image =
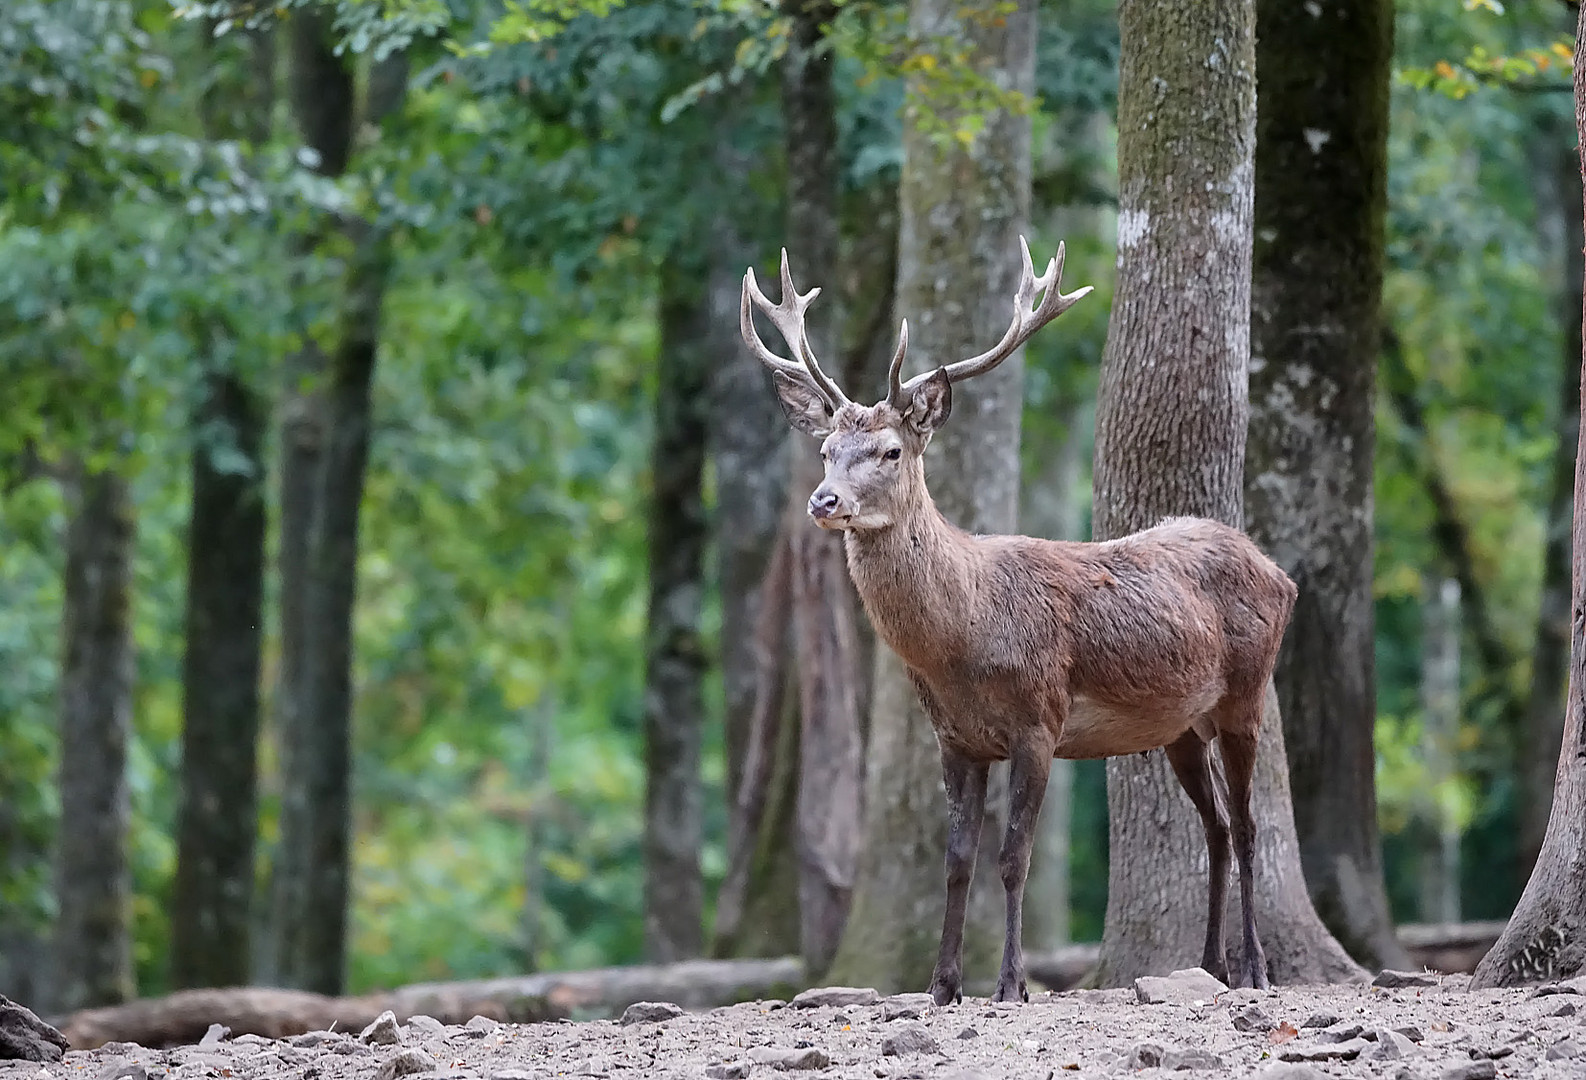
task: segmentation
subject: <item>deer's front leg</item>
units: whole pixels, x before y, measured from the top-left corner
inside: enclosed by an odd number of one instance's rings
[[[929,991],[938,1006],[962,1000],[962,951],[968,892],[973,873],[983,819],[989,767],[986,763],[973,763],[945,746],[941,749],[949,818],[949,831],[945,861],[946,881],[946,907],[939,955]]]
[[[1022,951],[1022,905],[1036,827],[1047,785],[1052,759],[1052,747],[1047,740],[1034,740],[1016,748],[1010,760],[1009,820],[999,859],[999,871],[1006,893],[1006,932],[1001,970],[993,1001],[1028,1001],[1028,994]]]

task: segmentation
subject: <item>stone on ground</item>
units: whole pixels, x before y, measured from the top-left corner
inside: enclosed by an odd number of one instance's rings
[[[881,998],[874,988],[864,988],[832,986],[807,989],[795,996],[790,1004],[797,1008],[810,1008],[828,1006],[842,1007],[871,1005],[876,1003]]]
[[[1257,1005],[1252,1003],[1234,1011],[1230,1015],[1233,1026],[1237,1031],[1265,1033],[1277,1025],[1274,1020]]]
[[[375,1073],[373,1080],[393,1080],[415,1074],[433,1071],[439,1068],[437,1061],[425,1051],[412,1048],[407,1048],[399,1051],[382,1063]]]
[[[1373,980],[1371,985],[1388,989],[1433,987],[1438,984],[1439,976],[1435,973],[1424,971],[1420,972],[1400,971],[1385,968]]]
[[[828,1056],[817,1048],[756,1047],[749,1050],[749,1055],[754,1062],[785,1071],[822,1069],[831,1064]]]
[[[921,1053],[936,1053],[939,1049],[937,1042],[923,1025],[918,1023],[909,1023],[885,1039],[882,1044],[881,1051],[884,1056],[898,1056]]]
[[[656,1023],[668,1021],[684,1015],[684,1010],[675,1004],[668,1002],[638,1002],[630,1005],[625,1009],[620,1019],[621,1025],[626,1026],[639,1023]]]
[[[0,1060],[19,1060],[37,1062],[52,1062],[61,1060],[64,1051],[69,1048],[69,1043],[59,1031],[43,1021],[29,1009],[0,994]]]
[[[361,1032],[359,1037],[362,1042],[371,1045],[396,1045],[402,1041],[401,1031],[394,1014],[391,1010],[385,1010]]]
[[[406,1023],[409,1035],[422,1039],[442,1037],[446,1034],[446,1026],[435,1018],[425,1014],[416,1014],[409,1017]]]
[[[1134,984],[1137,1000],[1143,1004],[1190,1004],[1200,1001],[1208,1001],[1228,991],[1228,986],[1199,967],[1172,972],[1169,976],[1143,976],[1136,979]]]

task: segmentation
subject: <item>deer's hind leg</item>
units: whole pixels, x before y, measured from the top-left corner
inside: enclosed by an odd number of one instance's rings
[[[1235,852],[1239,863],[1244,960],[1250,985],[1261,990],[1269,986],[1265,956],[1257,932],[1255,917],[1254,888],[1255,825],[1251,802],[1251,794],[1263,698],[1258,694],[1246,709],[1245,722],[1232,730],[1223,730],[1219,737],[1222,758],[1225,764]]]
[[[1206,836],[1209,858],[1208,918],[1202,965],[1203,969],[1225,982],[1228,978],[1224,932],[1224,921],[1230,853],[1230,825],[1228,812],[1214,774],[1208,743],[1192,728],[1164,749],[1178,779],[1200,816]]]

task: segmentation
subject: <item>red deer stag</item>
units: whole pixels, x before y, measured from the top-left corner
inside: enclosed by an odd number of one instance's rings
[[[1023,270],[1009,329],[994,349],[902,382],[908,323],[903,321],[885,399],[869,408],[854,402],[821,370],[804,329],[805,311],[821,290],[798,294],[782,254],[780,304],[770,304],[749,269],[743,287],[740,332],[769,372],[792,427],[821,440],[826,477],[809,499],[808,512],[820,528],[843,530],[849,571],[877,633],[903,659],[935,731],[942,758],[949,819],[945,920],[930,992],[939,1005],[962,999],[962,945],[967,896],[981,831],[990,762],[1010,760],[1010,813],[998,865],[1006,893],[1006,938],[995,1000],[1028,1000],[1021,942],[1023,896],[1035,827],[1053,758],[1098,758],[1162,748],[1205,826],[1211,868],[1203,967],[1227,979],[1223,925],[1231,834],[1240,869],[1244,976],[1253,987],[1269,985],[1254,918],[1255,827],[1249,800],[1263,697],[1296,596],[1295,584],[1240,531],[1215,521],[1177,517],[1116,541],[1088,543],[966,533],[944,519],[927,492],[922,456],[933,434],[950,416],[954,384],[992,369],[1091,290],[1060,294],[1063,246],[1038,279],[1022,237]],[[769,351],[754,327],[752,304],[768,315],[797,359],[791,362]],[[1227,785],[1216,776],[1208,750],[1219,737]]]

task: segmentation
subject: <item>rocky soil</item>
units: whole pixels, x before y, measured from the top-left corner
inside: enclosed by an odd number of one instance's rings
[[[363,1032],[315,1032],[276,1042],[247,1034],[231,1040],[218,1026],[199,1045],[159,1050],[116,1042],[90,1052],[68,1051],[60,1061],[0,1063],[0,1080],[530,1080],[561,1076],[603,1080],[772,1078],[780,1074],[871,1080],[1100,1077],[1266,1077],[1272,1080],[1320,1080],[1325,1077],[1467,1080],[1496,1077],[1586,1078],[1586,978],[1533,989],[1469,991],[1467,976],[1384,974],[1374,986],[1228,990],[1201,971],[1139,981],[1134,989],[1037,994],[1028,1004],[994,1004],[979,998],[939,1009],[918,993],[879,998],[873,991],[836,988],[809,991],[790,1002],[753,1002],[691,1014],[663,1002],[633,1005],[621,1020],[507,1025],[480,1017],[465,1026],[447,1026],[421,1015],[400,1024],[388,1013]]]

